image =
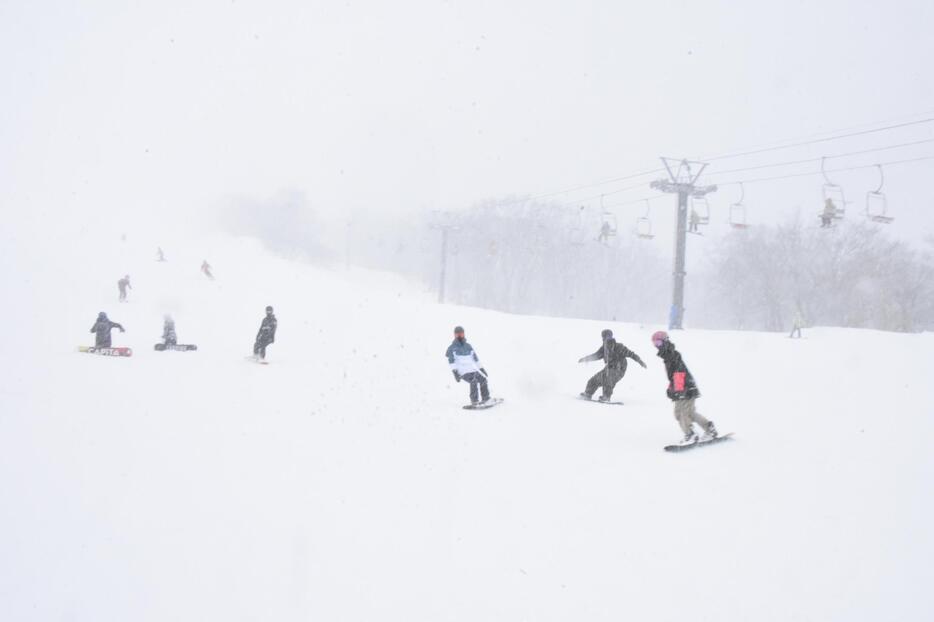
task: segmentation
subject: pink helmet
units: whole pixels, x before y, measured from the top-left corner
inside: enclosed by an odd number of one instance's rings
[[[663,343],[668,341],[669,337],[666,331],[656,331],[652,336],[651,340],[653,344],[657,347],[661,347]]]

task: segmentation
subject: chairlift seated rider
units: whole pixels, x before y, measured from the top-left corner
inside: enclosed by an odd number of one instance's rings
[[[832,199],[828,197],[825,201],[824,209],[820,215],[821,221],[821,228],[826,228],[831,227],[833,223],[833,219],[837,217],[838,213],[837,209]]]

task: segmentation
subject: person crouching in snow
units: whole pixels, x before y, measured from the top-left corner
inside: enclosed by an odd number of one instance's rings
[[[463,327],[457,326],[454,330],[455,338],[446,351],[446,356],[455,380],[459,382],[463,379],[469,383],[471,404],[475,405],[489,401],[490,395],[487,379],[488,375],[485,369],[481,367],[478,357],[472,346],[466,341]],[[481,401],[478,400],[478,388]]]
[[[676,350],[667,333],[663,331],[658,331],[652,335],[652,342],[658,350],[658,355],[664,362],[667,376],[669,380],[667,394],[674,404],[674,414],[684,434],[683,444],[689,444],[699,441],[698,437],[693,428],[693,424],[697,423],[704,431],[704,436],[699,440],[709,440],[717,437],[717,432],[713,422],[708,420],[696,411],[695,400],[701,396],[695,381],[685,364],[680,353]]]
[[[606,329],[601,332],[602,346],[594,353],[579,359],[579,363],[601,360],[605,362],[605,367],[588,381],[584,391],[580,394],[581,398],[590,400],[597,389],[602,387],[602,393],[598,401],[610,401],[616,384],[624,377],[627,367],[627,358],[632,358],[645,369],[646,365],[639,356],[622,344],[616,341],[611,330]]]

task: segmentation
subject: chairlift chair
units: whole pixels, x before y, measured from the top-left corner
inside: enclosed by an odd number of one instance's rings
[[[636,235],[642,239],[652,239],[655,237],[652,229],[652,224],[649,216],[650,210],[650,204],[647,198],[646,201],[646,211],[644,215],[637,218],[636,223]]]
[[[846,201],[843,189],[840,185],[833,183],[827,175],[825,169],[825,163],[826,157],[822,157],[821,162],[821,172],[825,180],[825,182],[822,188],[822,193],[824,201],[830,200],[836,209],[833,215],[833,219],[843,219],[846,209]]]
[[[744,230],[749,227],[746,216],[746,208],[743,202],[744,198],[744,187],[742,183],[740,183],[741,195],[740,199],[735,203],[731,204],[729,215],[729,224],[735,229]]]
[[[895,218],[887,215],[887,199],[885,194],[881,191],[884,184],[884,174],[881,165],[876,164],[880,177],[880,182],[878,187],[874,190],[866,192],[866,212],[867,216],[871,221],[882,224],[890,224]]]

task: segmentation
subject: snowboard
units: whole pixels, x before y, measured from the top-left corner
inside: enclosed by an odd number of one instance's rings
[[[679,452],[707,445],[713,444],[732,439],[733,433],[729,433],[723,434],[709,440],[699,440],[693,443],[684,445],[678,444],[665,446],[663,450],[671,452]]]
[[[492,398],[486,402],[480,403],[475,405],[473,404],[464,405],[462,409],[469,410],[481,410],[491,408],[503,402],[503,399],[499,398]]]
[[[97,354],[107,356],[114,356],[127,357],[132,356],[132,349],[128,347],[107,347],[85,346],[79,346],[79,352]]]
[[[258,358],[252,355],[245,357],[246,362],[252,362],[258,364],[264,365],[268,365],[269,363],[267,360]]]
[[[156,351],[165,351],[169,350],[180,351],[192,351],[197,350],[197,345],[191,344],[179,344],[169,345],[158,343],[153,346]]]
[[[609,405],[622,405],[625,404],[621,401],[601,401],[598,399],[589,399],[581,396],[577,396],[576,400],[577,399],[582,401],[602,404]]]

